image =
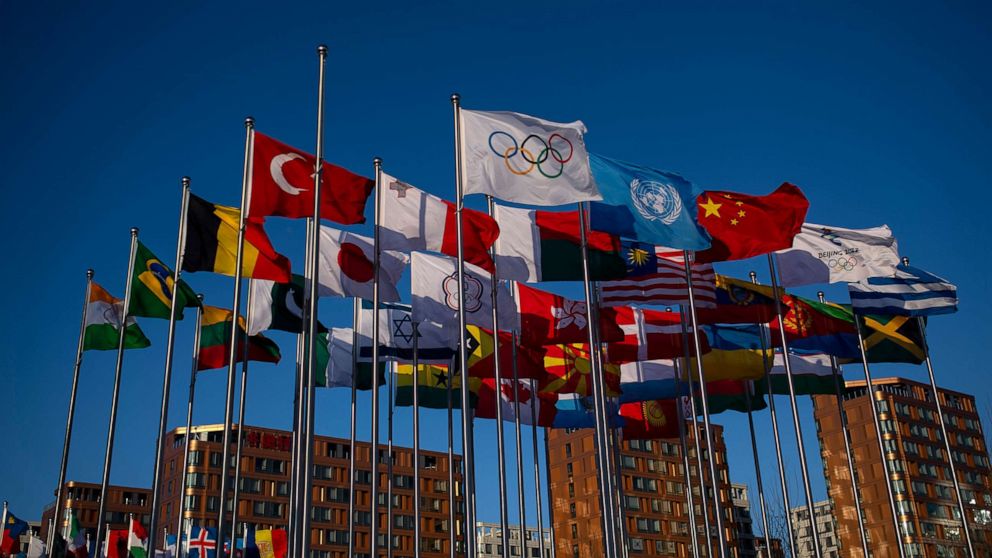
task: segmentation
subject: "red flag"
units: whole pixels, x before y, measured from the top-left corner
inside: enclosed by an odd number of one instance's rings
[[[785,314],[783,318],[787,338],[791,340],[830,335],[855,335],[856,331],[853,321],[846,319],[847,315],[843,310],[835,310],[831,313],[832,308],[824,303],[815,303],[790,294],[785,294],[782,298],[783,310]],[[770,323],[770,327],[773,332],[772,341],[774,346],[781,347],[781,342],[777,319],[773,319]]]
[[[644,439],[675,438],[679,437],[678,417],[678,400],[654,400],[632,403],[625,403],[620,406],[620,415],[624,418],[623,439]]]
[[[588,320],[585,302],[576,301],[551,293],[530,287],[515,282],[517,309],[520,317],[521,335],[521,342],[531,346],[588,342]],[[600,340],[604,342],[623,341],[624,333],[617,324],[616,312],[615,308],[601,308],[599,312],[600,324]]]
[[[529,380],[520,380],[515,394],[513,379],[505,379],[501,382],[499,398],[504,421],[514,421],[516,408],[515,402],[519,396],[520,420],[522,424],[534,424],[547,427],[553,426],[556,413],[557,394],[535,393],[536,383]],[[488,378],[481,381],[477,394],[477,401],[475,409],[475,416],[481,418],[496,419],[496,379]],[[538,399],[533,402],[536,409],[536,417],[531,407],[534,396]]]
[[[514,364],[513,357],[515,352],[518,378],[542,380],[545,376],[544,355],[544,348],[535,348],[524,346],[514,347],[512,335],[508,332],[501,330],[500,335],[499,360],[501,368],[501,377],[506,378],[512,377]],[[468,352],[468,360],[469,376],[477,378],[493,378],[495,374],[494,343],[492,331],[475,325],[467,325],[465,341]]]
[[[631,362],[682,357],[684,353],[680,313],[666,312],[626,307],[615,307],[617,322],[625,334],[624,340],[607,344],[607,354],[609,362],[620,364]],[[701,343],[704,353],[710,351],[705,335],[700,335]],[[689,337],[690,349],[693,338]]]
[[[712,236],[711,248],[696,253],[696,263],[707,263],[743,259],[772,252],[777,250],[791,248],[793,239],[800,231],[810,204],[799,188],[789,183],[784,183],[769,195],[755,196],[726,191],[706,191],[698,197],[698,220]]]
[[[589,344],[573,343],[547,346],[544,359],[546,374],[540,385],[541,393],[558,394],[568,394],[573,393],[588,397],[592,392],[591,381],[592,364],[590,358]],[[603,375],[605,390],[608,396],[620,396],[620,366],[610,363],[603,363]]]
[[[774,319],[775,311],[774,292],[771,287],[754,284],[748,281],[741,280],[717,274],[716,279],[716,308],[697,308],[696,313],[699,323],[704,324],[723,323],[727,324],[748,323],[766,323]],[[780,294],[785,292],[780,289]]]
[[[252,217],[279,216],[293,218],[304,218],[313,216],[313,176],[316,160],[313,156],[255,131],[252,164],[251,197],[247,214]],[[364,214],[366,202],[374,186],[374,181],[324,161],[322,171],[323,179],[321,193],[321,218],[344,224],[359,224],[365,222]]]

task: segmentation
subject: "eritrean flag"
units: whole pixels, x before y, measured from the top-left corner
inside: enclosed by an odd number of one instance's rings
[[[207,370],[225,367],[229,364],[232,312],[226,309],[204,305],[200,333],[200,344],[197,370]],[[278,363],[281,357],[277,344],[260,334],[248,337],[248,360],[274,363]],[[243,362],[245,353],[243,342],[246,335],[244,319],[239,316],[238,323],[238,347],[236,352],[236,362]]]

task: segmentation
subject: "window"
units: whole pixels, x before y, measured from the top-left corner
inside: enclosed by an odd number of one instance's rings
[[[285,461],[268,458],[257,458],[255,461],[255,471],[258,472],[273,474],[280,474],[285,473]]]
[[[220,452],[210,452],[209,463],[210,467],[214,468],[218,468],[222,466],[222,462],[223,456]],[[233,458],[231,461],[233,462]]]
[[[572,456],[572,450],[571,443],[566,443],[565,446],[565,454],[566,458],[571,458]]]
[[[437,457],[435,456],[426,455],[422,457],[422,468],[429,470],[437,470]]]
[[[635,496],[625,496],[625,505],[626,509],[631,510],[640,511],[640,499]]]
[[[578,533],[577,524],[571,523],[573,524],[570,524],[571,537],[574,539],[578,538]]]
[[[657,480],[648,478],[635,476],[636,477],[632,477],[633,485],[633,490],[640,491],[653,492],[657,492]]]
[[[187,473],[187,487],[192,488],[206,488],[206,475],[203,473]]]
[[[314,465],[314,473],[313,478],[320,480],[332,480],[334,477],[334,468],[330,466],[318,465]]]
[[[566,471],[568,476],[573,476],[573,464],[571,463],[567,463],[566,466]]]
[[[570,517],[572,518],[576,518],[576,507],[575,503],[570,503],[569,507]]]

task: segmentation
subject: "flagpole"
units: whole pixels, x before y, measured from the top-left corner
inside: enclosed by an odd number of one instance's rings
[[[522,437],[520,411],[519,374],[516,358],[516,345],[511,349],[513,386],[516,460],[517,476],[518,507],[520,535],[520,556],[526,556],[526,506],[524,488],[524,470],[522,450]],[[497,382],[496,396],[497,400],[497,408],[501,407],[501,383]],[[533,402],[537,395],[535,386],[531,383],[531,401]],[[536,422],[538,418],[536,414],[532,414],[531,422]],[[498,363],[499,357],[498,351],[495,356]],[[503,454],[503,446],[500,446],[500,454]],[[498,329],[495,336],[498,338]],[[503,547],[509,549],[508,545]],[[495,292],[493,298],[496,299]],[[502,420],[502,416],[498,420]]]
[[[616,430],[612,428],[608,432],[610,440],[611,456],[614,466],[612,472],[614,476],[616,484],[616,508],[619,521],[617,523],[619,542],[619,551],[623,558],[627,558],[630,554],[629,543],[624,504],[625,493],[621,465],[622,454],[621,441],[618,439]]]
[[[763,533],[766,547],[770,552],[771,546],[771,539],[769,531],[769,524],[760,463],[753,418],[751,392],[755,383],[748,381],[745,385],[745,394],[748,420],[753,458],[754,462],[757,488],[759,499],[759,503],[763,526]],[[816,522],[811,522],[814,526]]]
[[[222,470],[218,500],[217,536],[220,545],[224,541],[228,482],[228,472],[230,464],[230,448],[236,374],[237,327],[232,327],[229,343],[227,379],[225,401],[224,429],[222,439]],[[233,295],[232,314],[235,324],[240,312],[242,286],[246,217],[246,206],[251,185],[252,161],[252,153],[254,134],[254,118],[248,117],[245,121],[246,130],[241,200],[239,208],[239,222]]]
[[[836,356],[830,355],[831,369],[835,384],[837,408],[841,426],[841,434],[843,438],[851,484],[851,488],[855,507],[860,538],[863,552],[867,555],[869,548],[866,528],[864,524],[863,511],[856,474],[853,454],[850,447],[850,440],[848,432],[848,420],[843,404],[843,396],[842,379]],[[825,302],[824,291],[818,291],[818,298],[821,303]]]
[[[900,558],[906,558],[903,542],[902,530],[900,526],[899,514],[893,489],[891,483],[891,477],[892,473],[889,468],[889,461],[885,447],[881,426],[881,419],[879,415],[876,393],[869,366],[859,315],[854,310],[854,318],[865,376],[866,387],[876,431],[876,436],[885,482],[885,486],[892,516],[894,530],[897,536],[895,541]]]
[[[541,476],[538,451],[537,419],[531,421],[532,452],[534,464],[534,474],[536,505],[537,524],[539,536],[539,551],[542,558],[546,558],[546,547],[544,537],[543,507],[541,491]],[[531,401],[531,413],[535,418],[538,414],[538,410],[536,404],[537,397],[532,394]],[[514,332],[513,343],[514,351],[516,348],[515,333]],[[535,391],[536,382],[532,382],[532,391]],[[514,354],[514,367],[517,367],[516,358]]]
[[[689,522],[692,553],[694,558],[700,558],[700,548],[698,538],[698,529],[696,521],[694,497],[692,492],[692,482],[691,467],[688,455],[688,446],[686,440],[686,427],[684,399],[678,398],[678,421],[680,448],[683,464],[686,488],[686,497],[687,513]],[[681,336],[684,353],[688,354],[688,342],[684,314],[680,312]],[[675,371],[675,378],[676,394],[681,393],[681,375],[677,358],[672,360]],[[692,387],[689,383],[689,399],[691,403],[693,399]],[[672,313],[672,308],[668,307],[665,312]]]
[[[379,359],[379,318],[380,296],[379,288],[380,278],[380,227],[381,219],[382,159],[376,156],[373,160],[375,185],[374,231],[372,333],[372,392],[371,451],[370,455],[371,465],[371,508],[370,553],[373,558],[378,558],[379,511],[379,460],[378,456],[380,408],[379,395],[380,384],[378,371]]]
[[[305,303],[301,309],[301,330],[297,337],[297,349],[293,423],[293,450],[291,456],[291,464],[290,481],[291,487],[288,511],[287,545],[289,554],[294,555],[300,544],[300,500],[302,492],[301,483],[303,479],[303,449],[305,444],[304,419],[308,390],[306,385],[307,363],[306,341],[307,315],[309,304]],[[304,276],[306,281],[312,278],[310,253],[312,240],[314,235],[313,218],[308,216],[305,223],[306,230]],[[309,292],[304,285],[303,294],[304,302],[308,298]]]
[[[926,325],[922,317],[918,316],[916,318],[921,337],[921,346],[923,350],[931,387],[931,392],[937,411],[938,420],[950,470],[958,508],[960,513],[964,533],[970,558],[975,558],[975,553],[970,528],[968,524],[967,513],[962,495],[959,481],[944,417],[940,401],[940,396],[936,382],[926,335]],[[909,257],[902,257],[902,264],[908,267],[910,263]]]
[[[97,529],[97,546],[99,547],[100,532],[105,524],[105,516],[107,499],[105,496],[108,490],[111,467],[116,426],[125,343],[132,290],[132,280],[138,240],[138,228],[134,227],[130,231],[131,237],[129,259],[119,333],[117,357],[115,367],[115,375],[110,412],[109,423],[101,485],[101,496],[98,508]]]
[[[606,391],[604,365],[603,348],[599,338],[599,313],[600,291],[598,283],[592,285],[594,311],[597,318],[595,322],[596,344],[592,346],[591,352],[599,366],[602,385],[600,392],[599,401],[604,429],[604,447],[606,451],[607,458],[605,462],[608,485],[608,496],[610,497],[611,513],[614,529],[614,550],[617,555],[625,558],[629,553],[626,526],[622,504],[622,474],[619,469],[619,455],[615,450],[616,437],[609,420],[609,410]]]
[[[162,464],[165,444],[174,349],[176,323],[179,310],[178,302],[187,228],[187,216],[190,191],[190,177],[181,177],[181,206],[178,230],[175,265],[172,278],[173,282],[167,338],[159,421],[154,461],[148,539],[149,548],[155,548],[159,517],[159,502],[161,491]]]
[[[356,501],[355,492],[356,455],[357,405],[357,390],[355,380],[357,374],[360,337],[359,332],[359,325],[361,300],[356,296],[353,300],[352,358],[352,372],[350,394],[350,409],[351,413],[350,420],[349,447],[349,490],[348,513],[348,558],[354,558],[355,552],[355,505]],[[373,369],[373,374],[377,375],[378,371]]]
[[[62,504],[69,452],[74,419],[76,399],[80,373],[84,350],[86,319],[94,274],[94,269],[88,269],[86,273],[86,285],[84,293],[84,298],[76,356],[74,363],[69,402],[67,413],[66,427],[56,491],[56,500],[53,517],[58,518],[63,508]],[[54,530],[50,529],[47,537],[49,549],[54,541]]]
[[[767,392],[770,418],[776,453],[777,464],[782,494],[785,517],[788,529],[790,548],[795,552],[797,547],[792,517],[790,510],[790,500],[778,423],[773,389],[770,380],[767,384]],[[765,336],[767,331],[766,326],[757,323],[760,333],[760,339],[763,361],[763,365],[766,370],[770,369],[767,353],[767,348]],[[750,271],[749,276],[753,285],[757,285],[757,276],[754,271]]]
[[[387,558],[393,558],[393,507],[392,503],[393,499],[393,430],[394,408],[394,395],[396,366],[396,362],[394,361],[386,366],[392,369],[392,373],[387,376],[388,380],[387,391],[388,395],[387,408],[387,494],[387,511],[386,515],[387,523]],[[377,374],[377,369],[372,372]]]
[[[315,415],[316,357],[318,299],[319,270],[322,176],[324,152],[324,96],[325,70],[328,48],[320,44],[317,48],[318,62],[317,115],[314,181],[314,201],[310,263],[312,277],[309,285],[308,318],[305,341],[306,345],[306,376],[307,396],[305,424],[306,435],[305,445],[301,447],[303,454],[303,465],[300,475],[301,498],[298,521],[301,526],[299,551],[301,556],[309,557],[312,537],[311,530],[313,448],[315,431],[314,424]]]
[[[454,439],[453,418],[453,373],[456,357],[452,357],[446,381],[447,399],[447,435],[448,445],[447,449],[448,467],[448,506],[449,528],[449,558],[456,558],[456,551],[455,498],[454,496],[455,486],[454,472],[455,466],[453,444]],[[463,502],[465,502],[464,493],[464,475],[462,481]]]
[[[603,535],[604,555],[610,558],[617,558],[615,539],[615,519],[612,508],[612,493],[608,470],[609,455],[605,439],[606,433],[605,410],[601,404],[603,400],[602,369],[595,350],[597,345],[596,328],[598,317],[593,299],[587,247],[585,208],[583,203],[578,204],[583,276],[583,285],[587,311],[589,352],[592,395],[594,406],[594,438],[598,463],[597,474],[599,485],[599,501],[601,512],[600,520]]]
[[[245,410],[248,379],[249,353],[249,338],[247,325],[251,323],[252,315],[252,305],[254,301],[254,295],[252,287],[253,280],[248,278],[248,299],[245,322],[244,343],[242,354],[241,385],[239,403],[239,415],[237,425],[237,437],[234,468],[234,483],[232,517],[232,540],[236,539],[238,524],[239,512],[238,508],[241,494],[241,466],[244,435]],[[234,327],[237,327],[237,317],[234,317]]]
[[[780,298],[778,294],[778,275],[773,254],[767,254],[776,311],[776,317],[779,329],[783,360],[785,370],[796,437],[807,510],[811,523],[815,525],[815,509],[810,482],[803,435],[799,415],[787,339],[784,322],[784,315]],[[814,527],[811,532],[814,549],[814,556],[818,558],[822,557],[819,534]]]
[[[471,421],[469,384],[468,379],[467,352],[464,341],[458,344],[458,361],[461,380],[460,390],[461,406],[463,450],[463,484],[466,488],[464,521],[465,527],[465,558],[474,558],[476,552],[475,537],[475,522],[474,495],[475,483],[474,458],[470,449],[473,444],[473,434]],[[450,95],[454,114],[456,197],[457,269],[458,286],[458,307],[459,335],[463,338],[466,326],[466,316],[464,306],[465,267],[463,233],[464,188],[462,177],[461,131],[460,97],[457,93]],[[498,331],[494,334],[498,337]]]
[[[184,447],[180,477],[180,484],[178,509],[177,532],[181,535],[183,528],[189,459],[192,421],[198,363],[198,356],[200,345],[200,333],[202,321],[201,307],[196,307],[196,312],[192,362],[187,406],[186,427],[184,439]],[[182,558],[183,552],[177,542],[177,558]],[[202,307],[203,295],[198,293],[197,297]]]
[[[497,445],[498,450],[497,455],[499,494],[500,539],[503,549],[510,549],[508,510],[508,496],[506,478],[505,437],[503,421],[502,398],[502,376],[501,371],[498,308],[498,295],[499,281],[497,276],[495,244],[489,248],[489,254],[493,262],[493,271],[491,277],[491,295],[493,330],[493,345],[494,375],[495,387],[494,391],[495,403]],[[489,217],[495,218],[495,206],[493,196],[486,195]],[[520,495],[520,508],[522,514],[523,506],[521,488]],[[517,422],[517,434],[519,439],[519,421]],[[519,457],[519,440],[518,441],[518,459]],[[518,474],[523,474],[518,468]],[[521,546],[522,557],[524,550]],[[516,397],[516,383],[514,393]],[[516,372],[514,362],[514,374]]]
[[[419,393],[420,389],[419,374],[419,356],[418,352],[419,340],[419,334],[417,323],[413,322],[412,354],[413,376],[413,416],[412,420],[413,434],[414,499],[414,556],[421,556],[421,531],[420,480],[421,476],[420,441],[420,422]]]

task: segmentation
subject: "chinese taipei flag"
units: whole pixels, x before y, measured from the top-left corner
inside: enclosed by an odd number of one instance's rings
[[[552,206],[602,199],[590,170],[589,157],[583,138],[586,128],[582,122],[558,123],[514,112],[486,112],[461,109],[460,114],[462,171],[462,182],[465,194],[486,194],[505,201],[540,206]]]

